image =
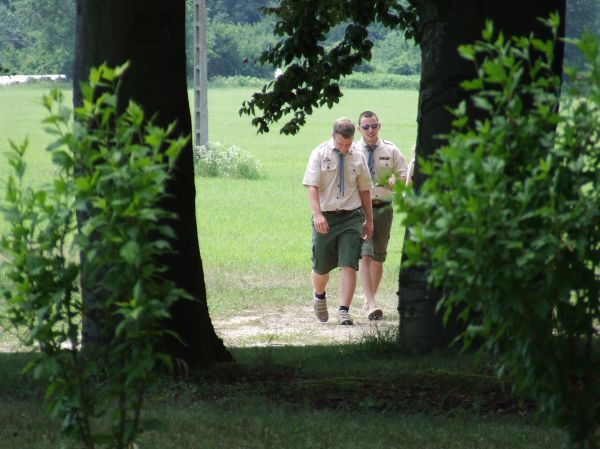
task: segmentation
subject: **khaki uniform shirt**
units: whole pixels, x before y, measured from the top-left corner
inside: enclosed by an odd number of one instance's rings
[[[317,147],[311,152],[303,180],[303,185],[318,187],[320,206],[322,212],[341,210],[352,210],[361,207],[361,201],[358,192],[371,189],[372,185],[366,161],[362,153],[352,146],[344,156],[344,194],[340,194],[339,158],[338,152],[334,150],[333,138]]]
[[[373,201],[383,201],[390,202],[393,198],[393,193],[388,187],[387,181],[382,185],[384,177],[386,181],[393,175],[396,179],[407,177],[408,167],[406,160],[395,144],[387,140],[379,139],[373,152],[373,169],[374,173],[373,178],[373,182],[374,186],[371,192],[371,197]],[[363,138],[353,144],[354,147],[362,152],[368,162],[369,151]]]

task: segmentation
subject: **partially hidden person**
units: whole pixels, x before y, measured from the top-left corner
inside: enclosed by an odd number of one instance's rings
[[[359,115],[357,127],[361,135],[361,139],[354,144],[354,148],[362,152],[365,157],[373,183],[371,195],[373,214],[373,233],[372,238],[364,241],[361,248],[360,271],[360,279],[365,298],[364,309],[369,320],[383,319],[383,311],[377,304],[376,297],[383,274],[383,265],[387,256],[387,249],[390,237],[393,218],[393,194],[394,184],[399,181],[406,182],[408,170],[408,166],[404,157],[395,144],[388,140],[381,139],[379,135],[382,125],[375,112],[365,111]]]

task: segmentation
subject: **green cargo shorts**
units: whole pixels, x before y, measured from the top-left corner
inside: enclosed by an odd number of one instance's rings
[[[327,234],[318,234],[312,224],[312,267],[315,273],[322,275],[326,274],[336,267],[351,267],[358,271],[361,248],[364,218],[361,208],[352,211],[340,213],[325,212],[324,215],[326,217],[329,227]]]
[[[386,259],[387,255],[387,248],[390,237],[393,217],[393,209],[392,205],[388,205],[378,208],[373,208],[373,234],[371,239],[363,242],[361,252],[361,256],[370,256],[375,261],[383,263]]]

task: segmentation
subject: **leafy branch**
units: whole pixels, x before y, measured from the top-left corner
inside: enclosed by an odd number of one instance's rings
[[[343,96],[338,83],[342,77],[352,74],[353,68],[371,59],[373,43],[369,38],[368,26],[372,23],[381,23],[388,28],[399,27],[404,30],[406,39],[415,38],[417,27],[417,16],[414,8],[392,0],[378,0],[367,5],[361,2],[342,0],[326,2],[314,0],[299,2],[284,0],[276,7],[264,8],[264,13],[278,17],[273,32],[283,39],[261,54],[260,61],[282,69],[282,75],[262,87],[261,92],[254,93],[251,100],[244,101],[239,113],[254,116],[252,123],[260,133],[268,132],[270,125],[291,114],[291,118],[283,125],[280,132],[284,134],[295,134],[306,122],[306,116],[312,114],[313,109],[326,105],[330,108]],[[327,34],[335,25],[345,24],[345,32],[342,40],[327,50],[323,45]],[[256,115],[260,109],[262,115]]]

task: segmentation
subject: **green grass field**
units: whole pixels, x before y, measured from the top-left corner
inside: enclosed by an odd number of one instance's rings
[[[333,121],[340,116],[348,116],[355,120],[360,112],[367,109],[377,111],[382,125],[381,136],[396,143],[407,156],[416,135],[417,91],[348,90],[339,104],[332,109],[319,110],[309,118],[307,126],[296,136],[283,136],[275,128],[268,134],[259,135],[250,123],[250,117],[240,117],[238,111],[243,101],[249,99],[253,91],[249,88],[217,88],[209,90],[209,141],[238,146],[259,160],[267,176],[260,180],[246,180],[219,178],[197,178],[197,213],[199,238],[211,314],[216,319],[226,319],[267,306],[274,312],[287,308],[296,308],[310,303],[310,215],[305,188],[301,184],[309,153],[316,145],[329,138]],[[39,184],[50,180],[54,169],[44,149],[52,138],[42,130],[41,121],[45,115],[40,99],[49,88],[43,84],[0,88],[0,152],[4,153],[8,147],[8,138],[20,143],[26,136],[31,144],[28,156],[28,176],[32,183]],[[397,219],[393,230],[386,269],[381,288],[380,302],[394,314],[403,231]],[[0,165],[0,180],[7,178],[8,167],[5,162]],[[338,284],[334,272],[330,290],[334,295]],[[69,85],[65,85],[65,94],[69,96]]]
[[[305,189],[301,183],[309,153],[317,145],[330,136],[332,123],[337,117],[348,116],[354,119],[365,109],[376,110],[383,125],[381,136],[393,141],[407,153],[416,136],[416,117],[417,93],[412,91],[368,91],[350,90],[332,110],[320,110],[310,117],[307,125],[297,136],[283,136],[275,128],[268,135],[258,135],[246,115],[240,118],[237,112],[242,100],[250,97],[251,91],[239,89],[214,89],[209,92],[209,140],[237,145],[260,160],[266,171],[266,179],[257,181],[199,178],[197,183],[199,234],[212,310],[224,313],[236,310],[235,302],[244,308],[254,301],[292,304],[310,297],[308,275],[310,268],[310,214]],[[397,221],[391,241],[389,260],[383,287],[387,293],[396,291],[395,283],[399,266],[402,238],[402,230]]]

